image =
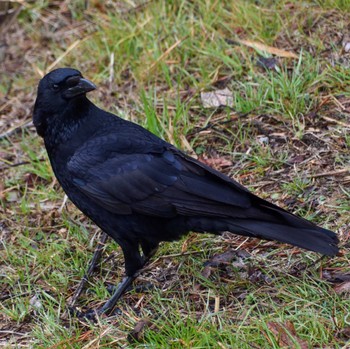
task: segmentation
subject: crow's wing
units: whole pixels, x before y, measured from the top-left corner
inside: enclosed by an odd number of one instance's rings
[[[101,206],[110,211],[120,214],[130,214],[134,212],[149,215],[165,217],[171,217],[177,214],[194,215],[237,216],[231,211],[235,206],[240,213],[236,212],[240,216],[251,204],[250,193],[237,183],[218,172],[186,156],[168,143],[134,139],[111,136],[107,137],[95,138],[78,149],[67,165],[68,170],[77,188]]]

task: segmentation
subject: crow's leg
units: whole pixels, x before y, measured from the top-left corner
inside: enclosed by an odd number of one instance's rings
[[[124,257],[125,263],[125,269],[126,275],[116,288],[116,290],[112,296],[101,308],[96,311],[98,315],[110,313],[113,309],[115,305],[121,297],[127,290],[132,284],[139,274],[139,272],[147,261],[141,256],[138,243],[133,241],[127,240],[116,240],[122,249]]]
[[[92,258],[89,264],[89,266],[87,270],[73,296],[69,302],[68,306],[69,308],[73,308],[77,300],[80,296],[83,291],[88,280],[96,268],[101,258],[102,252],[106,242],[108,238],[107,234],[103,232],[102,236],[100,240],[97,245]]]
[[[148,260],[154,255],[158,247],[159,243],[157,242],[151,242],[146,240],[142,240],[140,243],[143,253],[144,257]]]
[[[113,309],[118,301],[129,288],[152,256],[155,252],[158,244],[144,242],[140,243],[145,256],[141,256],[139,249],[139,244],[134,242],[123,240],[115,241],[121,246],[125,261],[125,267],[126,275],[118,285],[112,297],[100,308],[95,311],[90,309],[86,312],[82,312],[75,310],[74,314],[79,317],[94,321],[96,321],[96,315],[109,314]]]
[[[109,314],[113,309],[118,301],[126,291],[127,291],[139,274],[139,272],[138,272],[131,276],[125,276],[121,282],[117,286],[116,290],[112,296],[101,308],[97,310],[97,314],[100,315],[105,314]]]
[[[104,306],[97,311],[99,315],[103,314],[107,314],[112,311],[118,301],[122,296],[128,289],[132,284],[134,280],[138,277],[144,266],[148,263],[149,259],[153,256],[156,251],[158,244],[153,243],[141,242],[141,245],[144,256],[141,257],[139,250],[139,246],[133,243],[126,243],[124,241],[120,244],[124,253],[125,263],[126,275],[121,282],[117,287],[116,290],[112,296],[104,305]]]

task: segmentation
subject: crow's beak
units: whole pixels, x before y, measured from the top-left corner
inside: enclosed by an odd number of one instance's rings
[[[96,85],[90,81],[82,77],[78,76],[73,76],[66,81],[67,84],[71,86],[63,92],[63,96],[68,99],[84,94],[88,92],[96,89]]]

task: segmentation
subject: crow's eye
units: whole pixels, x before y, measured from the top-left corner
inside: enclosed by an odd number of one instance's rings
[[[59,85],[58,84],[54,84],[53,83],[52,88],[57,91],[59,89]]]

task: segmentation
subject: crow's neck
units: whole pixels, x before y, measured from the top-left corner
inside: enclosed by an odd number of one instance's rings
[[[76,100],[72,101],[62,113],[55,115],[50,120],[50,124],[46,127],[44,138],[46,147],[49,153],[52,149],[57,149],[61,145],[63,145],[69,141],[74,138],[79,128],[85,121],[89,117],[90,111],[92,104],[87,98],[83,98]]]

